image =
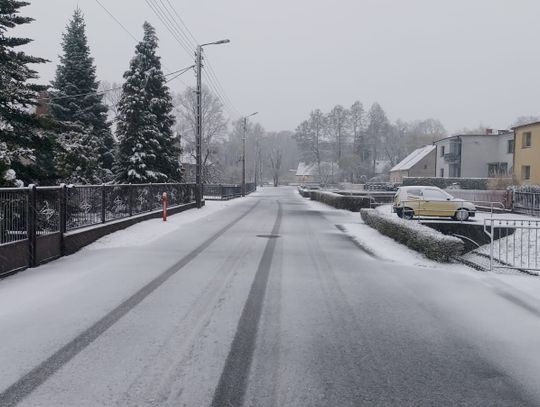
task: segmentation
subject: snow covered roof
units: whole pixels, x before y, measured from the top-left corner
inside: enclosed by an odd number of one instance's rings
[[[428,155],[435,150],[436,146],[432,145],[426,145],[426,146],[416,149],[390,170],[391,172],[398,171],[408,170],[410,169]]]
[[[298,165],[296,172],[296,176],[312,176],[316,174],[316,163],[310,163],[300,162]]]

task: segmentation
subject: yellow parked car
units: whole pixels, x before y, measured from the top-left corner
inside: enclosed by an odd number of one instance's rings
[[[429,186],[406,186],[408,187],[399,187],[394,197],[393,210],[400,218],[411,219],[415,216],[442,217],[449,217],[455,220],[465,221],[470,217],[475,217],[476,208],[473,203],[460,199],[455,198],[440,188]]]

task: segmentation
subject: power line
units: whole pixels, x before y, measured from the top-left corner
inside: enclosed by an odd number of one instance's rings
[[[49,97],[39,98],[38,100],[42,101],[47,100],[56,100],[69,99],[81,97],[92,96],[96,96],[105,94],[109,92],[122,89],[122,85],[119,86],[95,92],[85,93],[73,95],[69,95],[54,97]],[[168,79],[165,83],[168,83],[173,81],[186,72],[195,67],[192,64],[192,66],[175,71],[168,74],[164,74],[165,77],[172,76],[172,78]]]
[[[114,21],[132,38],[137,42],[138,42],[137,38],[114,16],[99,0],[95,0],[98,4]]]
[[[137,44],[139,41],[124,25],[121,21],[110,12],[100,1],[101,0],[95,0],[100,7],[122,28]],[[174,79],[178,79],[187,89],[189,86],[183,80],[178,77]],[[169,73],[165,76],[170,75],[176,73],[174,72],[170,72],[171,71],[167,66],[163,64],[165,68]]]
[[[171,0],[166,0],[170,7],[178,18],[178,19],[182,25],[186,30],[190,36],[193,41],[194,44],[198,44],[198,42],[197,40],[190,30],[181,17],[176,9],[170,1]]]
[[[169,17],[170,22],[176,23],[177,30],[181,35],[182,37],[190,47],[194,49],[198,43],[196,39],[192,36],[190,31],[187,29],[191,36],[191,37],[187,34],[186,34],[173,15],[170,10],[165,3],[161,0],[157,0],[162,6],[165,11]],[[168,4],[170,5],[184,26],[187,28],[181,19],[176,11],[172,6],[170,2]]]
[[[149,6],[152,11],[165,27],[173,37],[188,54],[191,57],[193,51],[188,44],[186,45],[185,41],[179,33],[176,28],[174,24],[174,19],[172,22],[165,12],[158,3],[155,3],[151,0],[145,0],[146,4]]]
[[[221,84],[209,60],[208,61],[206,71],[213,79],[226,100],[233,109],[233,110],[237,112],[240,117],[241,115],[236,107]]]
[[[152,10],[161,21],[177,42],[191,55],[191,53],[186,48],[186,42],[188,47],[196,48],[197,40],[176,9],[173,5],[170,0],[164,0],[168,3],[166,5],[163,0],[145,0]],[[235,107],[227,93],[223,87],[207,56],[206,58],[208,67],[205,71],[210,86],[221,101],[223,105],[230,112],[232,116],[242,116]]]

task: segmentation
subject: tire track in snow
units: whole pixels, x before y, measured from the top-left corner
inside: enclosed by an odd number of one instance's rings
[[[222,373],[212,401],[212,407],[233,406],[242,406],[246,390],[255,345],[259,322],[261,315],[274,252],[278,239],[269,239],[262,256],[246,302],[242,312],[232,344]],[[278,201],[278,213],[271,234],[278,235],[282,218],[282,206]]]
[[[259,203],[259,200],[241,215],[229,223],[195,249],[128,298],[95,323],[57,351],[47,359],[0,393],[0,406],[5,407],[11,407],[16,405],[29,395],[42,384],[93,342],[118,321],[157,289],[171,277],[192,261],[221,236],[238,222],[248,215]]]

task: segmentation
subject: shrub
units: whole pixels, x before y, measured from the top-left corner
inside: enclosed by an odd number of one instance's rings
[[[404,177],[402,186],[435,186],[444,189],[458,183],[460,189],[467,189],[488,190],[490,185],[490,178],[448,178],[426,177]]]
[[[381,233],[414,250],[423,254],[430,259],[441,262],[448,262],[454,257],[461,255],[464,250],[464,243],[459,239],[455,237],[445,235],[435,230],[417,223],[397,218],[387,216],[372,209],[361,209],[361,216],[365,223]]]
[[[371,198],[366,196],[346,196],[340,195],[336,193],[324,191],[312,190],[309,193],[312,200],[318,201],[334,207],[338,209],[345,209],[354,212],[359,212],[361,208],[370,208],[371,202]]]

